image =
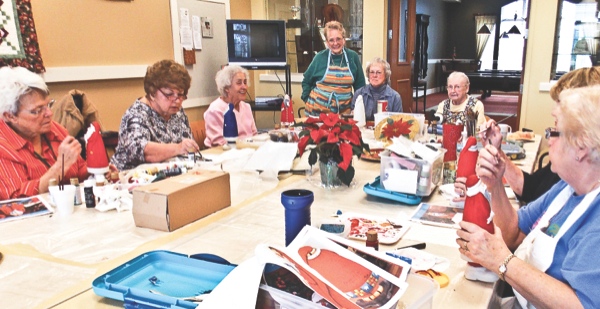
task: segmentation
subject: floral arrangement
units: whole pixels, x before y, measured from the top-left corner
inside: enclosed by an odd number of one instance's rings
[[[369,146],[363,142],[360,131],[353,119],[341,119],[338,114],[332,113],[323,113],[317,118],[309,118],[303,123],[296,124],[304,128],[300,133],[298,146],[300,157],[306,149],[307,145],[316,145],[316,147],[312,148],[308,159],[311,166],[315,164],[318,160],[323,163],[326,164],[332,161],[336,163],[338,168],[337,176],[345,185],[349,186],[354,176],[355,171],[351,164],[353,155],[360,156],[365,150],[369,152]]]

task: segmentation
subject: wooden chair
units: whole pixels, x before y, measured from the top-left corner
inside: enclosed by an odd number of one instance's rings
[[[204,120],[196,120],[198,121],[194,121],[190,122],[190,127],[194,139],[200,148],[200,150],[202,150],[206,148],[204,141],[206,137],[206,133],[205,122]]]

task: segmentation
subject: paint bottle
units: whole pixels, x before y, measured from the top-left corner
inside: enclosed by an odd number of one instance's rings
[[[376,250],[378,250],[379,246],[378,235],[377,231],[375,229],[371,229],[367,231],[366,236],[366,246],[369,247],[373,248]]]
[[[95,183],[94,179],[89,179],[84,181],[84,199],[86,204],[86,208],[94,208],[96,205],[95,196],[93,190],[93,188]]]
[[[75,205],[77,206],[83,204],[82,199],[79,181],[79,179],[74,177],[75,178],[70,178],[70,183],[75,187],[74,204]]]

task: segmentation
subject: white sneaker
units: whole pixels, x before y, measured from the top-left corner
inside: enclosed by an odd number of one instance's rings
[[[469,280],[476,281],[480,281],[485,282],[492,283],[498,280],[499,279],[498,275],[494,272],[485,268],[486,267],[476,267],[469,265],[467,265],[465,272],[465,278]]]

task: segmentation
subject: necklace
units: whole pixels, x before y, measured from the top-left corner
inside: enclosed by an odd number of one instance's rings
[[[343,51],[340,55],[341,55],[340,61],[338,67],[341,67],[342,64],[344,59],[343,55]],[[333,57],[331,59],[332,64],[335,65],[335,63]],[[333,53],[332,54],[333,56]]]

